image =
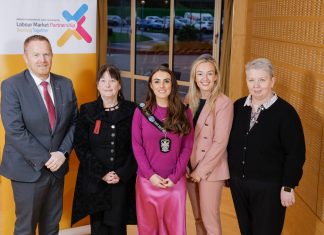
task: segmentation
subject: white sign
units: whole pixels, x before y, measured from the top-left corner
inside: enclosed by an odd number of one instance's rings
[[[0,28],[1,32],[0,43],[0,54],[23,54],[23,42],[29,36],[37,34],[46,36],[50,40],[54,54],[79,54],[96,53],[96,23],[97,1],[93,0],[13,0],[0,0]]]

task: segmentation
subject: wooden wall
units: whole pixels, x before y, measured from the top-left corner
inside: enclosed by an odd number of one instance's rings
[[[301,117],[306,138],[307,154],[303,177],[297,190],[297,201],[296,205],[288,209],[285,225],[284,235],[324,235],[324,133],[323,129],[324,113],[324,0],[234,0],[233,44],[231,64],[230,91],[230,96],[234,99],[247,94],[245,86],[244,65],[249,60],[259,57],[267,57],[273,62],[277,79],[275,90],[280,96],[290,102],[296,109]]]

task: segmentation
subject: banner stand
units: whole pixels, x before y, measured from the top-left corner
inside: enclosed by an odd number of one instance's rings
[[[72,80],[76,93],[79,105],[96,99],[97,94],[96,87],[96,70],[97,66],[96,55],[96,27],[97,1],[89,0],[83,0],[80,4],[80,0],[31,0],[27,1],[15,0],[6,1],[1,0],[0,17],[0,27],[4,33],[0,39],[0,82],[9,77],[20,72],[26,68],[23,58],[23,42],[29,36],[36,34],[40,34],[46,36],[50,40],[54,54],[53,61],[52,72],[68,77]],[[0,219],[1,233],[6,234],[13,234],[15,218],[15,209],[10,180],[1,177],[0,185],[1,189],[0,201],[2,210]],[[63,206],[63,213],[59,229],[70,228],[72,204],[78,166],[78,160],[73,152],[70,159],[70,170],[65,179]],[[0,139],[1,155],[4,145],[4,130],[1,122],[0,124]],[[77,226],[89,224],[89,220],[85,219],[76,224]],[[64,230],[59,234],[66,234],[71,231],[79,231],[78,230]],[[75,229],[80,229],[89,233],[88,226]]]

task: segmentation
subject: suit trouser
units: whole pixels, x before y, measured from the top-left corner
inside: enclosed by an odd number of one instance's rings
[[[281,205],[280,195],[281,185],[279,182],[268,182],[260,180],[248,180],[237,178],[231,178],[229,182],[235,208],[239,224],[240,230],[242,235],[280,235],[283,228],[285,213],[286,208]]]
[[[222,189],[224,185],[224,181],[208,181],[202,180],[198,183],[196,183],[187,181],[187,188],[192,207],[193,212],[195,220],[196,230],[196,235],[221,235],[220,207],[220,203],[221,199]]]
[[[34,235],[38,224],[38,235],[56,235],[59,231],[59,223],[62,214],[64,179],[58,179],[49,171],[45,169],[41,169],[42,173],[39,179],[35,182],[27,182],[11,181],[12,185],[16,210],[15,209],[16,217],[14,235]]]

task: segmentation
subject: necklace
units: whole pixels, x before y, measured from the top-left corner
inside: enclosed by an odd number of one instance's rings
[[[111,107],[104,108],[106,112],[107,111],[113,111],[118,109],[119,107],[119,103],[117,103],[117,104]]]
[[[171,139],[167,137],[167,131],[165,131],[167,130],[163,131],[164,137],[163,136],[160,140],[160,151],[164,153],[166,153],[170,151],[171,147]]]
[[[168,153],[170,151],[171,147],[171,139],[167,137],[167,133],[168,134],[165,128],[163,128],[162,132],[164,136],[160,139],[160,151],[163,153]],[[167,115],[163,116],[160,109],[159,111],[159,108],[157,105],[156,109],[157,115],[158,113],[161,118],[161,122],[163,123],[166,120],[167,116]],[[161,110],[161,106],[160,108]]]
[[[155,116],[151,110],[145,108],[145,104],[140,102],[139,107],[142,113],[147,119],[147,120],[155,126],[158,130],[162,132],[164,136],[159,140],[160,150],[163,153],[167,153],[170,151],[171,147],[171,139],[167,137],[167,133],[166,129],[165,129],[162,121],[161,121],[157,118]],[[156,107],[155,111],[154,109],[155,114],[159,113],[160,112],[156,109],[159,107]]]

